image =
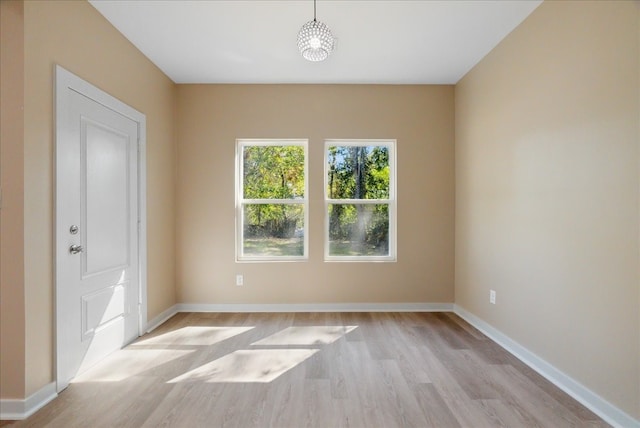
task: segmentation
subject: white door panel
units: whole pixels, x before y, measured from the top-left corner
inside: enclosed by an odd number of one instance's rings
[[[80,90],[71,87],[68,83],[70,73],[58,70],[58,75],[67,79],[67,84],[57,82],[56,196],[56,312],[57,376],[58,390],[64,389],[72,378],[137,337],[140,330],[141,297],[139,243],[139,164],[138,160],[140,128],[145,123],[118,110],[119,104],[105,106],[105,94],[82,81]]]
[[[82,314],[81,318],[82,324],[83,340],[90,340],[96,331],[113,322],[127,315],[131,312],[130,301],[127,297],[127,291],[131,289],[129,281],[124,283],[102,288],[96,292],[86,294],[82,296]]]
[[[130,170],[131,161],[130,154],[137,141],[131,141],[130,136],[83,117],[81,141],[86,142],[81,146],[83,173],[85,181],[82,197],[82,219],[86,232],[83,236],[83,243],[86,250],[83,254],[84,267],[83,271],[85,276],[110,270],[129,267],[130,263],[130,251],[129,243],[131,239],[131,198],[136,196],[130,194],[131,183]],[[137,132],[135,128],[129,131]]]

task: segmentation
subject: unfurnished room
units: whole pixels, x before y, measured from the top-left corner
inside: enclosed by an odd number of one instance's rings
[[[640,0],[603,0],[0,0],[0,426],[5,427],[530,427],[640,427]]]

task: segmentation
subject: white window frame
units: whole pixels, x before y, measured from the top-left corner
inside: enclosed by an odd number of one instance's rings
[[[397,153],[397,143],[395,139],[326,139],[324,146],[324,181],[324,261],[329,262],[397,262],[397,193],[396,189],[397,175],[396,161]],[[329,146],[384,146],[389,148],[389,165],[390,169],[389,186],[389,199],[328,199],[328,177],[329,167],[328,150]],[[330,237],[329,233],[330,221],[328,212],[329,204],[346,204],[389,204],[389,254],[385,256],[338,256],[329,254],[330,246]]]
[[[236,262],[277,262],[304,261],[308,259],[309,222],[308,181],[308,139],[236,139],[236,175],[235,184],[236,206]],[[243,148],[249,146],[299,146],[304,148],[304,198],[300,199],[245,199],[243,193],[244,164],[243,161]],[[255,256],[243,254],[244,230],[244,212],[243,207],[248,204],[302,204],[304,207],[304,217],[303,256]]]

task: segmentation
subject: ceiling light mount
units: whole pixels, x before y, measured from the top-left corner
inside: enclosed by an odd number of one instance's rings
[[[331,53],[335,46],[335,40],[329,28],[323,23],[316,20],[316,0],[314,0],[314,19],[304,24],[298,34],[297,42],[300,52],[305,59],[314,62],[324,61]]]

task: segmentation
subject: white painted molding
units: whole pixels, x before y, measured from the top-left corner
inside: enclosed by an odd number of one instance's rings
[[[256,313],[263,312],[453,312],[453,303],[348,303],[312,304],[188,304],[180,303],[170,307],[148,322],[146,332],[149,333],[158,327],[176,314],[182,312],[202,312],[243,313],[252,312]]]
[[[56,383],[53,382],[48,384],[25,399],[0,399],[0,420],[22,420],[27,418],[43,407],[55,398],[57,397],[56,387]]]
[[[563,372],[504,334],[478,317],[456,304],[453,309],[455,313],[534,370],[614,427],[625,428],[640,428],[640,422],[610,403]]]
[[[179,305],[173,305],[148,322],[146,328],[146,333],[150,333],[162,324],[172,317],[178,313],[177,306]]]
[[[183,304],[176,304],[177,312],[264,312],[453,312],[453,303],[343,303],[295,304]]]

